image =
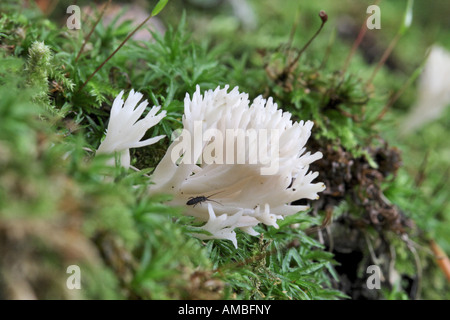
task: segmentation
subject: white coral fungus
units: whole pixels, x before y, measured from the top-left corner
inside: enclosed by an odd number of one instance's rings
[[[158,136],[141,141],[147,130],[157,124],[160,120],[166,116],[166,111],[163,111],[156,115],[160,108],[160,106],[153,107],[144,118],[138,121],[148,105],[147,99],[137,105],[144,95],[131,89],[128,97],[125,102],[121,99],[125,91],[123,91],[116,97],[111,108],[110,117],[105,138],[100,145],[96,154],[112,154],[117,151],[120,155],[120,161],[122,166],[126,168],[130,167],[130,154],[129,149],[147,146],[155,143],[165,137],[164,135]],[[114,165],[114,159],[112,158],[109,163]]]
[[[228,239],[237,247],[236,235],[234,229],[238,228],[252,235],[258,235],[253,228],[260,223],[278,228],[277,220],[307,209],[307,206],[290,204],[295,200],[304,199],[318,199],[318,193],[325,189],[324,183],[312,183],[319,173],[308,172],[310,163],[323,157],[321,153],[305,153],[305,145],[311,134],[313,122],[307,121],[295,122],[291,120],[291,113],[281,111],[270,97],[267,101],[260,96],[250,103],[247,94],[239,92],[237,87],[228,92],[228,85],[224,89],[208,90],[202,95],[198,86],[192,98],[187,94],[184,103],[183,132],[170,146],[164,157],[154,171],[149,189],[150,194],[163,193],[174,195],[169,204],[184,207],[186,214],[205,222],[202,228],[210,234],[195,234],[200,239]]]

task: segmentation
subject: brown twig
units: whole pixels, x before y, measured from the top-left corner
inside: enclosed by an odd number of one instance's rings
[[[389,109],[403,94],[406,90],[419,76],[421,74],[425,64],[428,59],[428,58],[430,51],[428,51],[423,60],[421,64],[413,73],[404,84],[395,94],[392,98],[390,98],[380,113],[374,121],[373,121],[371,125],[374,125],[375,123],[383,118]]]
[[[359,46],[364,38],[367,31],[367,28],[366,23],[368,18],[366,18],[366,19],[361,27],[357,37],[353,44],[351,49],[347,57],[343,68],[342,69],[341,73],[344,75],[349,66],[350,62],[356,51]]]
[[[424,181],[426,177],[426,175],[425,173],[427,168],[430,151],[431,150],[427,150],[425,154],[424,158],[415,177],[414,182],[416,188],[419,188],[422,184]]]
[[[364,20],[364,22],[361,27],[357,37],[354,42],[350,51],[346,59],[344,66],[341,71],[342,75],[344,75],[350,64],[350,62],[356,51],[359,46],[364,38],[367,31],[367,21],[370,16]],[[374,5],[378,5],[381,0],[377,0]]]
[[[147,18],[136,27],[122,42],[114,51],[102,64],[97,67],[95,71],[91,74],[83,84],[78,91],[79,93],[93,77],[112,57],[116,54],[131,37],[146,23],[149,19],[153,17],[153,14],[150,14]]]
[[[78,61],[83,51],[85,46],[90,38],[93,32],[103,16],[107,8],[110,4],[112,0],[109,0],[105,5],[102,10],[96,21],[92,27],[90,31],[84,40],[82,45],[75,59],[75,63]]]
[[[381,68],[385,63],[387,59],[390,55],[400,39],[402,35],[399,31],[390,43],[388,47],[384,52],[380,60],[371,75],[366,84],[368,88],[372,83],[376,75]]]
[[[450,260],[446,254],[434,240],[430,240],[430,246],[435,256],[436,261],[439,266],[444,273],[448,281],[450,282]]]
[[[322,22],[319,28],[316,32],[303,47],[297,54],[295,58],[291,63],[286,66],[283,73],[287,73],[286,74],[290,73],[293,68],[300,58],[303,53],[317,36],[321,31],[323,27],[328,19],[328,17],[325,11],[321,10],[319,13],[319,17],[320,17]]]

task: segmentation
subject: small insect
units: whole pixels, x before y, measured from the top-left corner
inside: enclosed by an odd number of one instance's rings
[[[209,198],[219,193],[218,191],[217,193],[215,193],[206,197],[205,196],[191,197],[189,199],[186,203],[186,205],[193,205],[194,208],[197,204],[201,204],[203,202],[207,201],[211,201],[219,204],[222,205],[222,204],[214,200],[213,200]]]

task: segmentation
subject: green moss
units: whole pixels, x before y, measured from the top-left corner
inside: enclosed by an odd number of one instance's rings
[[[247,30],[226,5],[207,12],[185,3],[179,6],[170,3],[160,14],[168,29],[164,35],[154,33],[153,40],[143,43],[131,40],[87,82],[88,78],[132,30],[130,22],[97,25],[83,51],[77,58],[89,29],[88,23],[78,31],[68,33],[62,20],[48,20],[34,6],[26,10],[18,0],[2,7],[0,21],[0,232],[2,252],[19,264],[35,266],[28,275],[21,274],[37,298],[74,298],[64,285],[67,265],[81,265],[83,289],[74,296],[78,298],[93,299],[339,299],[350,297],[401,299],[415,297],[410,286],[420,284],[422,298],[442,299],[448,296],[448,285],[428,249],[428,239],[434,239],[449,253],[449,191],[445,186],[448,176],[448,114],[412,135],[399,140],[397,132],[398,123],[415,99],[414,82],[384,116],[380,116],[389,99],[422,63],[423,55],[434,38],[447,45],[442,31],[435,35],[440,22],[422,24],[434,7],[416,0],[414,23],[399,42],[392,55],[394,68],[381,68],[371,87],[365,83],[375,67],[361,47],[345,73],[341,72],[352,42],[340,37],[338,29],[340,14],[347,14],[362,23],[369,2],[347,5],[329,0],[299,5],[294,2],[249,1],[260,18],[258,30]],[[313,119],[315,126],[308,147],[310,151],[323,151],[325,157],[313,168],[327,184],[327,193],[311,204],[311,211],[286,218],[278,229],[259,227],[260,238],[238,233],[239,249],[226,241],[199,241],[191,236],[198,226],[179,209],[163,205],[164,196],[148,198],[145,191],[149,181],[146,176],[162,157],[169,143],[169,138],[147,148],[132,150],[132,163],[144,172],[107,167],[104,158],[92,156],[105,132],[113,99],[122,90],[132,88],[142,92],[152,105],[161,105],[168,115],[146,135],[170,134],[181,125],[184,97],[199,85],[204,90],[227,84],[237,85],[253,98],[260,94],[273,97],[283,110],[291,112],[295,120]],[[405,3],[382,2],[382,30],[368,32],[379,48],[386,48],[400,26]],[[394,283],[383,282],[383,290],[376,292],[356,292],[365,285],[367,266],[378,262],[385,272],[392,266],[400,279]],[[321,8],[327,11],[329,19],[322,32],[303,53],[295,67],[286,71],[285,67],[321,24],[317,14]],[[7,278],[0,277],[0,297],[11,298]],[[381,212],[394,214],[400,221],[372,220]],[[7,259],[0,260],[0,275],[14,272]],[[341,259],[345,249],[359,259],[349,264]],[[346,279],[354,270],[353,291],[348,291]],[[288,36],[295,22],[297,29],[290,44]],[[22,239],[11,237],[11,230],[21,231]],[[331,221],[325,228],[318,228],[324,218]],[[35,286],[42,280],[46,287]]]

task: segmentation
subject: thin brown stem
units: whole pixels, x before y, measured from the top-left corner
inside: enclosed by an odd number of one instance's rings
[[[83,51],[85,46],[89,40],[93,32],[103,16],[107,8],[110,4],[112,0],[109,0],[105,5],[102,10],[96,21],[88,34],[85,38],[81,47],[75,59],[75,63],[78,61]]]
[[[399,90],[391,97],[383,108],[379,115],[377,117],[372,123],[371,125],[375,125],[374,124],[382,119],[390,108],[403,94],[406,90],[420,75],[428,58],[429,54],[429,50],[428,52],[425,56],[421,64],[413,73]]]
[[[426,170],[427,168],[430,151],[431,150],[427,150],[417,173],[414,180],[414,184],[416,188],[419,188],[423,183],[426,177]]]
[[[347,57],[343,68],[342,69],[342,74],[346,74],[345,73],[349,66],[350,62],[356,51],[359,46],[364,38],[367,31],[368,30],[366,25],[367,19],[366,19],[361,27],[361,28],[356,39],[353,44],[351,49]]]
[[[439,266],[444,274],[445,274],[447,280],[450,282],[450,260],[446,254],[441,248],[434,240],[430,240],[430,246],[435,256],[436,261]]]
[[[376,75],[381,68],[385,63],[387,59],[390,55],[400,39],[402,35],[399,31],[389,45],[387,49],[384,51],[383,55],[377,65],[368,81],[366,85],[367,87],[371,85]]]
[[[83,84],[78,91],[79,93],[93,77],[112,57],[116,54],[131,37],[150,19],[154,16],[151,13],[147,18],[134,29],[122,42],[114,51],[102,64],[97,67],[95,71],[91,74]]]
[[[317,36],[320,33],[328,18],[325,12],[324,11],[320,11],[319,16],[320,17],[322,22],[319,28],[316,32],[303,47],[297,54],[295,58],[290,64],[285,67],[284,71],[285,73],[289,73],[300,58],[303,53]]]
[[[367,21],[369,17],[367,17],[362,25],[360,29],[357,37],[354,42],[350,51],[347,57],[343,68],[342,69],[342,75],[344,75],[348,68],[350,64],[350,62],[355,53],[357,49],[360,45],[365,36],[366,33],[368,29],[367,26]],[[377,0],[374,5],[378,5],[381,0]]]

